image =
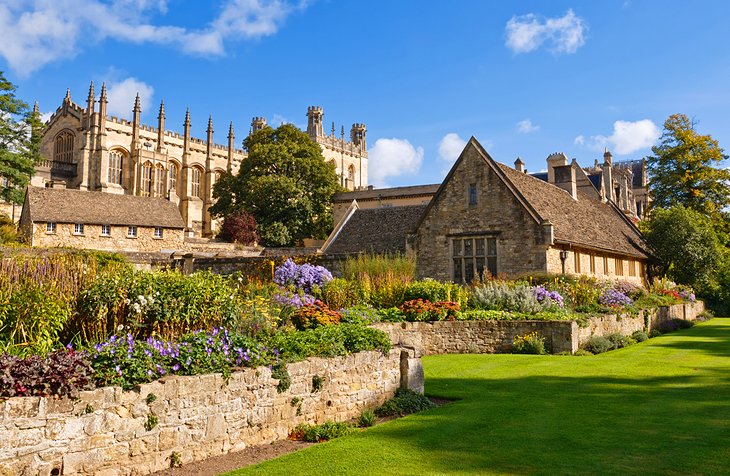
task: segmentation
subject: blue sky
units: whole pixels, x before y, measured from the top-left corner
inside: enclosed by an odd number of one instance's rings
[[[28,102],[38,100],[42,112],[54,111],[69,87],[75,102],[84,103],[90,81],[108,83],[111,113],[129,117],[137,90],[143,97],[143,121],[154,125],[160,100],[165,99],[168,129],[181,131],[186,107],[190,107],[194,136],[203,137],[209,113],[213,115],[217,143],[225,143],[229,120],[234,122],[239,145],[254,116],[264,116],[275,125],[284,120],[305,127],[307,105],[323,106],[327,128],[335,120],[337,131],[358,121],[367,123],[371,184],[393,186],[440,182],[468,137],[475,136],[497,161],[511,164],[520,155],[531,172],[545,169],[545,157],[560,150],[586,166],[602,156],[604,146],[612,150],[615,161],[647,156],[669,114],[683,113],[698,120],[697,131],[713,135],[724,148],[730,148],[730,3],[723,1],[510,1],[430,1],[220,0],[211,2],[176,0],[0,0],[0,69],[18,88],[18,95]]]

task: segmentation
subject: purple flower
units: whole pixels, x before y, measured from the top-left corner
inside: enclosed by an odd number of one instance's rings
[[[533,292],[538,302],[545,305],[549,305],[554,304],[563,307],[564,303],[563,298],[557,291],[553,291],[547,290],[544,286],[541,285],[533,287]]]
[[[607,289],[600,298],[599,301],[602,305],[612,307],[617,307],[619,308],[630,305],[632,304],[632,300],[627,296],[623,293],[617,290],[613,289]]]

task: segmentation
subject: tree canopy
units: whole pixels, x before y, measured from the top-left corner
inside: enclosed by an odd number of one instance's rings
[[[717,272],[724,259],[724,249],[717,236],[711,219],[698,211],[680,205],[665,209],[653,209],[650,220],[641,222],[646,242],[652,247],[656,256],[659,274],[668,276],[680,284],[687,284],[704,293],[713,291],[717,285]]]
[[[332,227],[332,213],[331,202],[333,194],[341,189],[336,176],[334,165],[325,162],[319,145],[311,141],[308,135],[292,125],[284,124],[275,129],[267,127],[252,134],[244,140],[244,147],[248,152],[248,157],[242,162],[237,175],[224,175],[214,186],[214,197],[217,201],[211,209],[212,215],[225,217],[244,209],[255,218],[262,243],[268,246],[292,246],[307,237],[324,238]]]
[[[26,104],[15,96],[16,87],[4,77],[0,70],[0,177],[2,181],[0,191],[0,199],[17,204],[22,203],[25,189],[35,171],[35,166],[40,156],[40,136],[42,125],[37,113],[29,110]]]
[[[723,212],[724,208],[730,205],[730,171],[721,167],[722,162],[729,158],[710,135],[701,135],[695,131],[693,122],[684,114],[674,114],[665,121],[664,130],[659,145],[652,147],[653,156],[647,157],[650,179],[650,190],[654,207],[667,208],[679,205],[696,210],[708,216],[715,216]]]

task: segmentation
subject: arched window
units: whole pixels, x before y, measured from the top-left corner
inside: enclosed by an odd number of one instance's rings
[[[54,141],[54,151],[53,160],[58,162],[71,163],[73,162],[74,136],[70,131],[61,131],[56,137]]]
[[[123,164],[124,156],[122,152],[117,150],[114,150],[109,153],[108,182],[111,183],[121,185],[122,183],[122,176]]]
[[[354,165],[350,165],[348,168],[348,173],[347,177],[350,182],[353,183],[354,183],[355,179],[355,169]]]
[[[196,197],[203,198],[201,184],[202,169],[194,166],[191,170],[191,195]]]
[[[165,182],[166,174],[163,165],[158,164],[155,169],[155,196],[160,197],[165,197]]]
[[[168,190],[175,190],[179,196],[179,191],[177,190],[178,172],[179,170],[177,164],[173,163],[170,163],[168,174]]]
[[[140,188],[140,195],[145,197],[151,195],[152,178],[152,165],[150,162],[146,162],[142,167],[141,181]]]

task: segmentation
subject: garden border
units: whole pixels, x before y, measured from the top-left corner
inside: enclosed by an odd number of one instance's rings
[[[554,353],[568,352],[573,353],[592,337],[618,333],[629,336],[636,331],[644,331],[648,333],[674,319],[693,321],[705,310],[704,302],[696,301],[640,311],[638,317],[627,314],[610,314],[588,318],[587,325],[580,326],[576,320],[485,320],[385,323],[376,323],[373,327],[387,333],[393,345],[413,349],[417,356],[457,353],[507,353],[512,351],[512,341],[517,336],[535,332],[545,339],[546,347]]]

